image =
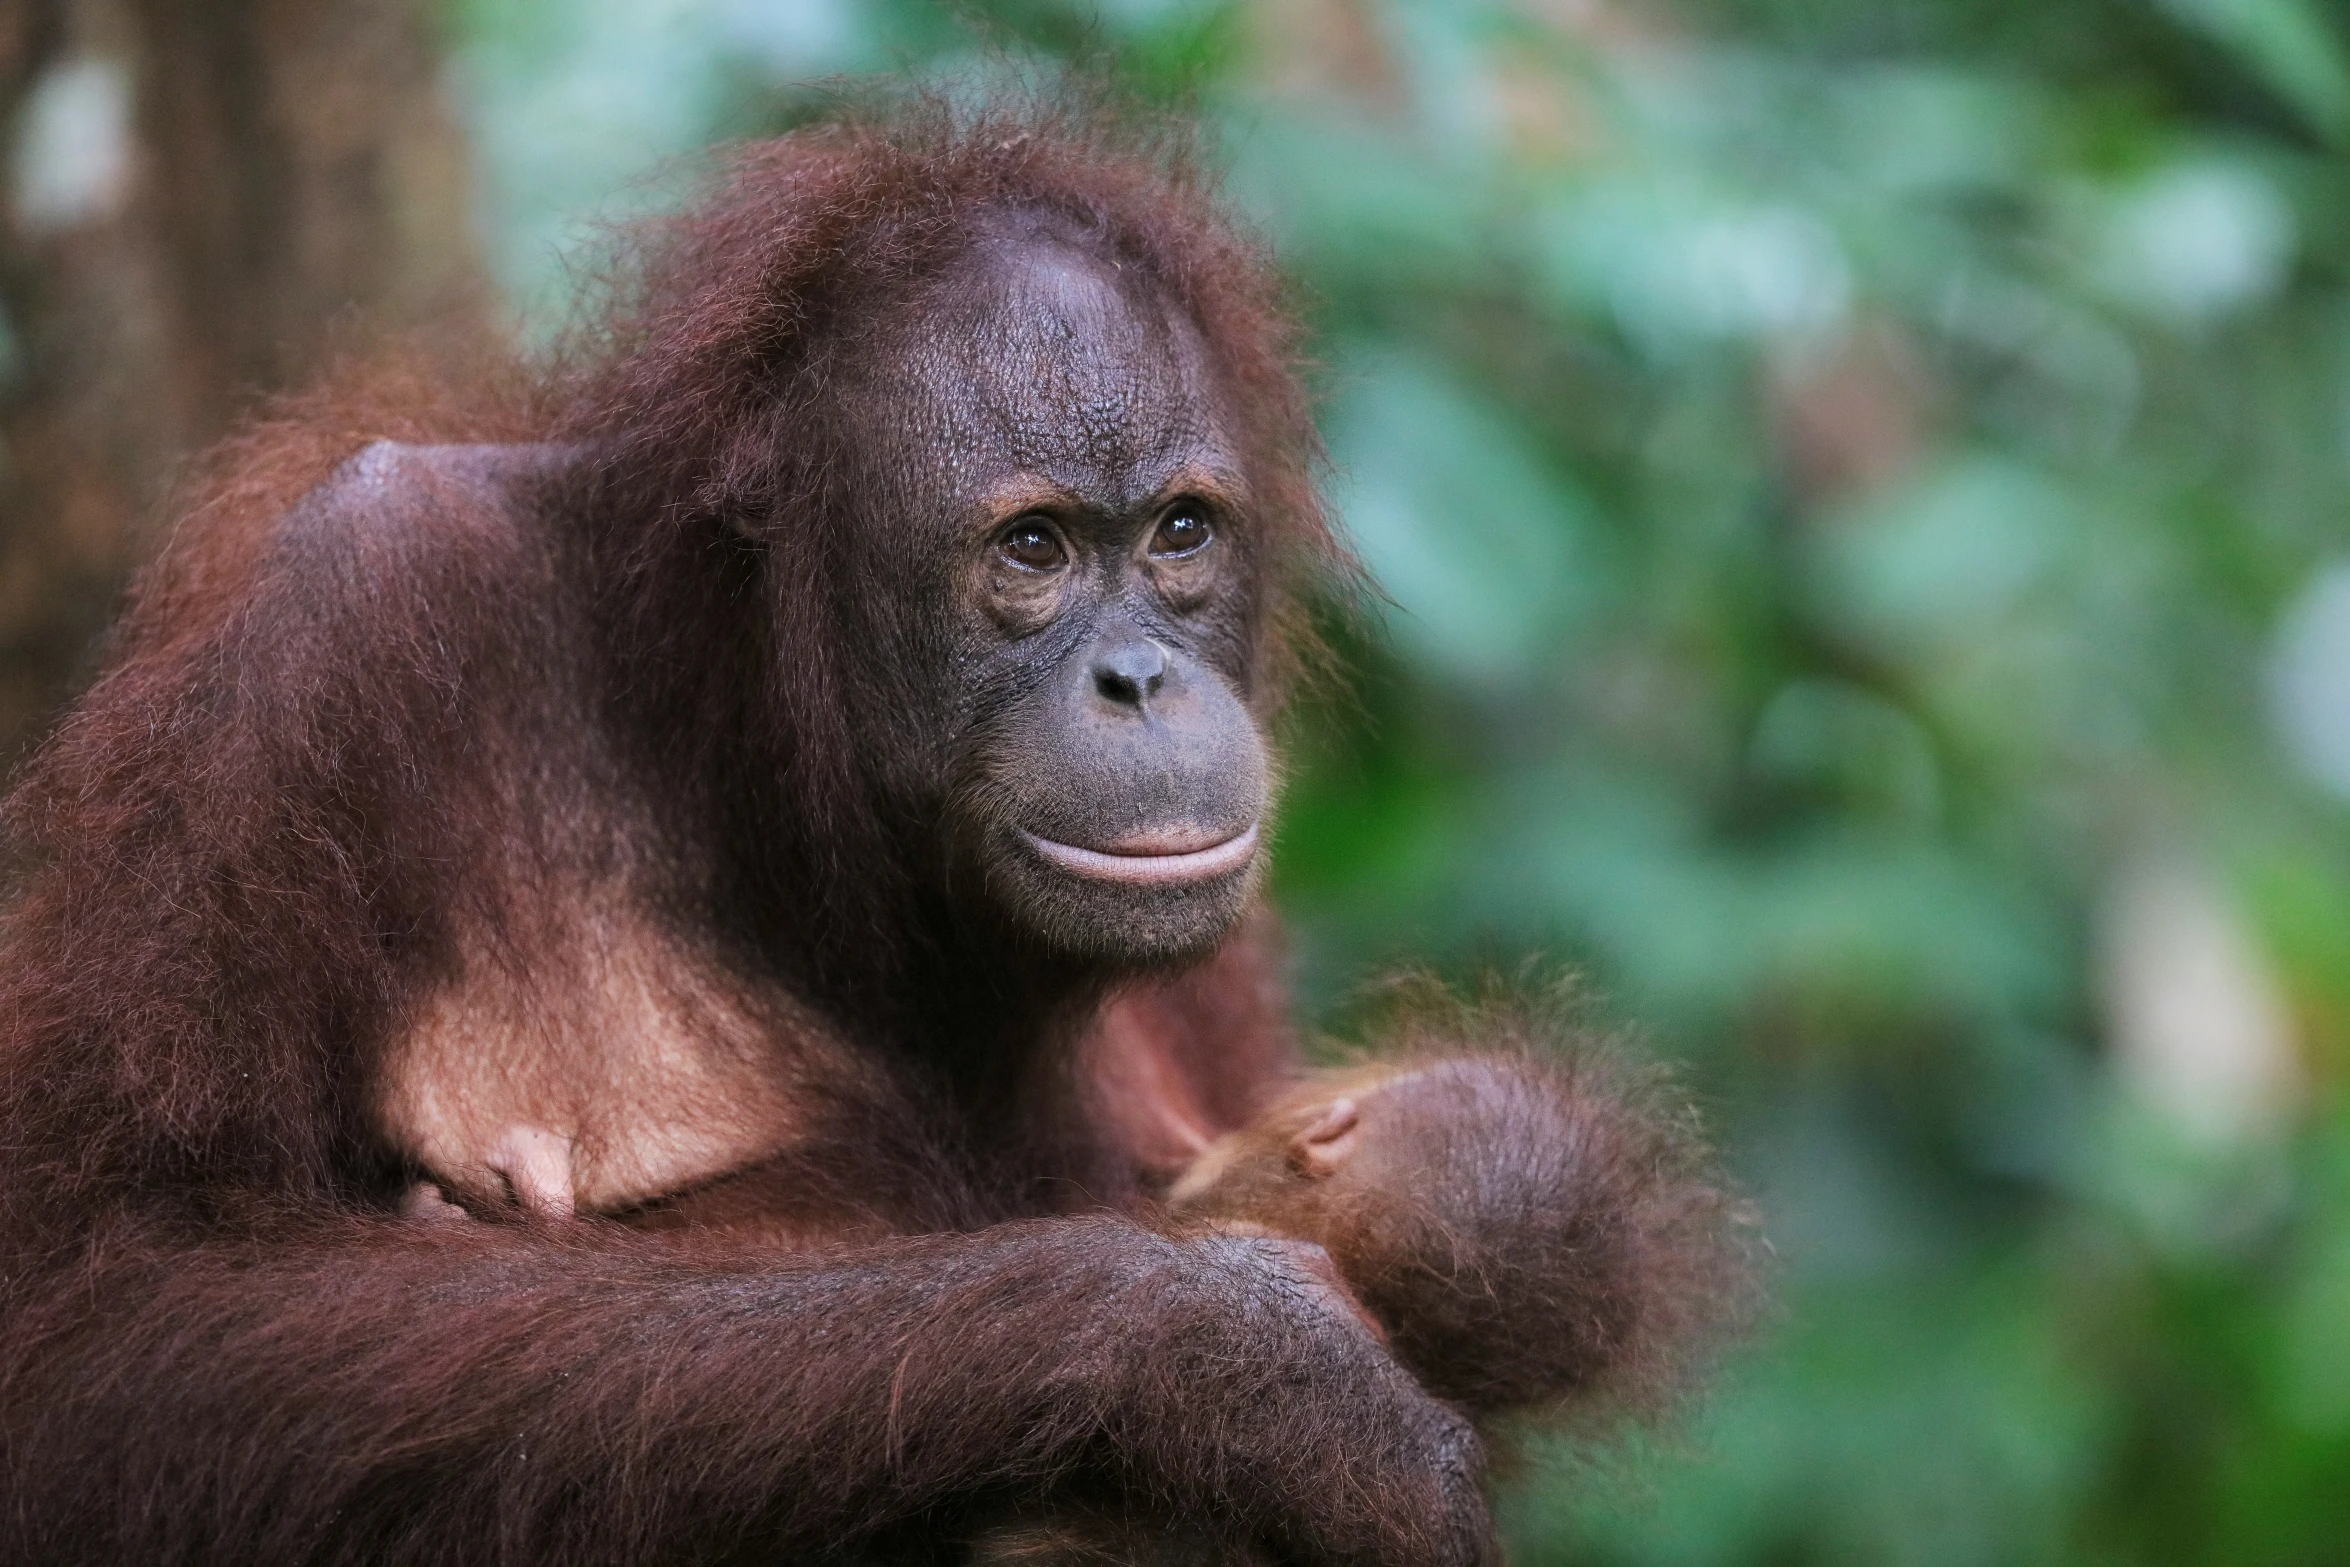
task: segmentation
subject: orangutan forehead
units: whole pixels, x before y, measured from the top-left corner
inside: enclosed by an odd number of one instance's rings
[[[1148,497],[1182,468],[1230,471],[1232,449],[1206,350],[1193,326],[1164,298],[1080,249],[1046,239],[986,242],[940,283],[933,308],[908,310],[921,335],[889,345],[905,449],[895,454],[902,471],[955,491],[977,493],[1015,472],[1035,475],[1082,495],[1119,503]]]

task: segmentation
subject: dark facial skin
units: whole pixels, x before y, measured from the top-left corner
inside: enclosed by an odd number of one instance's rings
[[[938,825],[942,872],[972,879],[1017,931],[1053,950],[1140,967],[1205,950],[1227,930],[1254,890],[1270,790],[1268,757],[1247,699],[1258,600],[1244,484],[1214,372],[1188,323],[1090,256],[1044,237],[1008,236],[939,287],[946,302],[915,313],[922,333],[877,356],[889,369],[852,395],[889,413],[868,523],[882,535],[883,573],[851,597],[892,656],[867,661],[892,684],[863,698],[889,717],[869,737],[889,793]]]

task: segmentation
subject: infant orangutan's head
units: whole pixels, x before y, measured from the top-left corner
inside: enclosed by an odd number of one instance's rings
[[[1168,1192],[1168,1209],[1181,1219],[1317,1241],[1429,1391],[1482,1415],[1558,1404],[1588,1394],[1638,1401],[1659,1391],[1706,1330],[1742,1304],[1744,1265],[1688,1114],[1587,1048],[1573,1055],[1508,1043],[1521,1030],[1505,1027],[1456,1035],[1508,1044],[1469,1055],[1416,1050],[1399,1060],[1318,1074],[1205,1152]]]

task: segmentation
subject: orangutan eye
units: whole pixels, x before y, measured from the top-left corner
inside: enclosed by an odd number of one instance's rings
[[[1057,534],[1051,527],[1039,520],[1023,520],[1017,522],[1004,533],[999,545],[1002,554],[1016,565],[1028,570],[1042,572],[1055,571],[1067,563],[1068,555]]]
[[[1150,542],[1149,551],[1152,556],[1163,558],[1189,556],[1204,548],[1214,537],[1213,530],[1201,509],[1186,505],[1173,510],[1161,521]]]

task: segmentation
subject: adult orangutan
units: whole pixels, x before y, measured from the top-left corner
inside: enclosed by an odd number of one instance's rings
[[[1161,1220],[1154,1193],[1283,1081],[1291,1051],[1256,899],[1274,766],[1266,748],[1302,586],[1348,569],[1311,489],[1314,443],[1266,270],[1174,161],[1083,125],[914,113],[743,149],[697,207],[658,228],[592,350],[484,390],[405,396],[378,373],[238,442],[136,592],[103,669],[6,808],[16,885],[0,936],[0,1553],[14,1562],[612,1562],[946,1559],[997,1521],[1072,1508],[1205,1560],[1466,1564],[1491,1553],[1478,1433],[1392,1359],[1312,1245],[1196,1232]]]

